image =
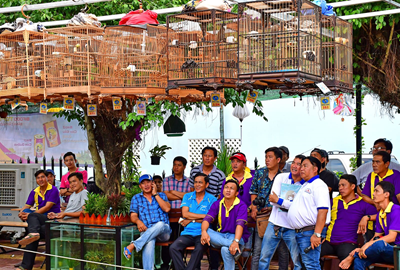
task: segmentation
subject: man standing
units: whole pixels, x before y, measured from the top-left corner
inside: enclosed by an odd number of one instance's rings
[[[373,239],[366,243],[360,248],[356,249],[343,261],[338,265],[343,269],[349,269],[354,259],[354,270],[363,270],[368,269],[369,266],[374,263],[383,263],[394,264],[393,245],[400,245],[400,206],[393,203],[391,200],[394,196],[394,186],[389,182],[382,181],[378,183],[374,190],[374,202],[380,207],[378,222],[376,222],[376,231]]]
[[[357,247],[358,233],[360,227],[360,223],[362,220],[366,221],[370,219],[370,215],[376,214],[377,212],[375,207],[363,201],[361,197],[356,194],[357,186],[357,180],[355,176],[347,174],[341,176],[339,184],[339,196],[333,198],[331,214],[331,221],[327,231],[326,242],[325,240],[321,247],[321,258],[326,255],[333,255],[338,256],[339,260],[342,261]],[[321,266],[323,266],[323,262],[322,260]]]
[[[282,159],[282,151],[276,147],[271,147],[265,150],[265,162],[266,166],[257,170],[256,169],[250,189],[251,199],[251,216],[256,222],[257,218],[257,215],[261,215],[272,211],[272,205],[268,201],[268,197],[270,194],[271,188],[274,182],[275,177],[280,173],[279,168],[280,162]],[[252,261],[252,270],[257,270],[258,268],[260,258],[262,242],[263,239],[259,236],[257,226],[256,227],[254,233],[254,247]],[[279,246],[278,255],[279,253],[279,268],[282,270],[287,269],[289,261],[287,248],[283,244]],[[254,201],[257,197],[264,198],[265,204],[261,205],[255,205]]]
[[[208,147],[203,148],[202,153],[202,164],[193,168],[190,173],[190,177],[189,184],[192,192],[194,189],[194,176],[198,173],[203,173],[209,176],[209,185],[205,191],[216,197],[218,197],[221,191],[222,183],[226,176],[222,171],[217,168],[214,164],[217,159],[217,150],[213,147],[206,146]]]
[[[223,191],[224,198],[214,202],[206,216],[203,220],[201,227],[201,242],[203,245],[208,244],[221,249],[221,253],[224,263],[224,269],[229,270],[235,270],[235,259],[239,259],[241,252],[241,248],[247,241],[249,237],[249,233],[247,229],[247,207],[245,203],[240,200],[237,196],[239,192],[239,185],[237,181],[233,179],[230,179],[224,184]],[[216,221],[218,222],[218,227],[217,231],[213,230],[208,226]]]
[[[131,258],[133,250],[137,252],[143,249],[142,255],[143,267],[146,270],[154,270],[155,244],[156,241],[169,241],[171,230],[169,224],[168,212],[170,211],[171,207],[165,194],[157,192],[157,188],[150,174],[144,174],[139,179],[139,187],[143,191],[132,198],[130,210],[130,217],[132,222],[137,224],[138,229],[141,234],[139,238],[131,242],[131,244],[124,248],[124,255],[128,260]]]
[[[310,155],[311,156],[317,158],[321,163],[321,169],[319,174],[319,178],[325,182],[328,187],[329,191],[330,199],[332,199],[333,190],[334,191],[338,191],[338,186],[339,180],[336,175],[336,174],[327,169],[326,168],[326,160],[327,156],[326,155],[326,151],[316,148],[314,149],[313,149]]]
[[[257,269],[269,269],[270,263],[276,249],[283,245],[284,245],[287,250],[289,248],[291,256],[295,266],[295,270],[301,269],[300,256],[300,252],[296,240],[296,235],[295,231],[288,222],[287,213],[287,208],[289,208],[292,201],[285,199],[279,197],[283,195],[282,185],[295,185],[301,186],[305,181],[301,179],[300,172],[302,158],[306,158],[302,155],[297,155],[294,159],[291,165],[291,173],[283,173],[278,175],[273,182],[271,193],[269,196],[269,201],[273,205],[271,214],[267,228],[263,240],[262,238],[261,255],[259,264]],[[289,262],[289,257],[285,259]]]
[[[321,234],[325,224],[330,223],[330,208],[329,191],[326,185],[318,176],[321,166],[320,160],[310,156],[303,159],[301,164],[300,175],[305,182],[300,189],[289,208],[288,215],[289,226],[295,229],[298,246],[300,250],[302,260],[307,270],[313,269],[320,270],[320,263],[319,263],[321,247]],[[307,251],[310,246],[311,250]]]
[[[374,154],[372,164],[373,172],[370,173],[366,181],[361,195],[364,201],[370,204],[374,205],[373,196],[373,192],[377,184],[382,181],[390,182],[394,185],[395,189],[394,195],[391,199],[395,204],[399,204],[400,200],[400,171],[388,169],[391,163],[390,161],[391,157],[390,154],[384,151],[380,151]]]
[[[175,242],[170,247],[169,251],[174,265],[174,269],[179,270],[187,269],[191,270],[196,268],[200,262],[203,256],[204,246],[202,245],[200,240],[201,236],[201,223],[208,212],[211,206],[217,199],[213,196],[205,191],[209,184],[207,175],[203,173],[198,173],[194,178],[194,183],[195,191],[184,195],[181,205],[182,211],[182,217],[185,219],[180,223],[184,228],[184,230]],[[190,260],[186,268],[184,265],[182,255],[186,247],[195,245],[195,248],[191,255]]]
[[[186,167],[187,161],[184,157],[180,156],[176,156],[173,161],[173,174],[170,176],[165,178],[163,182],[163,190],[167,197],[170,202],[171,200],[171,208],[175,209],[179,209],[180,207],[183,196],[189,192],[190,192],[189,179],[184,175],[184,171]]]
[[[278,148],[282,151],[282,158],[279,165],[279,170],[282,172],[290,172],[290,167],[287,161],[289,158],[289,150],[286,146],[282,146]]]
[[[82,173],[83,177],[83,182],[86,186],[87,184],[87,172],[84,170],[80,171],[78,167],[76,165],[77,162],[75,154],[71,152],[67,152],[63,157],[64,163],[67,167],[68,168],[68,172],[64,175],[63,175],[61,179],[60,190],[60,195],[65,198],[64,199],[65,202],[68,203],[69,197],[73,192],[69,187],[68,177],[71,173],[78,172]]]
[[[371,163],[364,163],[352,173],[356,177],[358,181],[358,185],[359,185],[366,182],[369,175],[373,170]],[[377,152],[381,151],[384,151],[390,154],[392,153],[393,147],[392,143],[388,140],[382,138],[375,141],[372,149],[372,153],[374,156]],[[391,162],[388,169],[400,171],[400,164],[394,162]]]

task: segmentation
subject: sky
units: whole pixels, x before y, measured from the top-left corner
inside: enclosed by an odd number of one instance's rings
[[[249,162],[249,167],[254,167],[253,158],[257,157],[260,165],[264,165],[264,152],[268,147],[286,145],[289,149],[291,157],[301,153],[309,154],[311,149],[318,147],[328,151],[339,150],[348,153],[356,153],[356,141],[353,129],[355,125],[355,116],[344,117],[343,123],[340,116],[336,115],[330,110],[321,111],[319,100],[315,97],[303,97],[302,101],[298,98],[291,98],[263,101],[263,110],[268,122],[253,114],[243,120],[243,134],[241,151],[245,153]],[[188,139],[218,139],[220,134],[220,118],[219,109],[217,108],[207,116],[188,114],[183,119],[186,125],[186,133],[181,137],[170,138],[163,134],[162,128],[155,129],[145,136],[144,147],[140,155],[142,172],[161,174],[163,170],[170,176],[172,167],[172,161],[175,156],[183,156],[187,158],[189,152]],[[366,95],[362,111],[362,116],[366,121],[367,125],[363,126],[362,134],[366,145],[363,153],[368,153],[373,145],[374,140],[378,138],[385,138],[391,140],[394,146],[393,151],[394,156],[400,157],[400,137],[395,135],[400,133],[400,116],[396,112],[393,118],[383,111],[378,99],[370,95]],[[226,106],[224,110],[224,132],[225,138],[240,138],[240,121],[232,115],[233,110],[232,106]],[[148,151],[157,144],[161,145],[165,144],[173,148],[167,152],[166,159],[161,159],[161,165],[150,165],[150,155]],[[355,109],[355,98],[348,97],[348,102]],[[190,168],[188,163],[185,174],[189,174]],[[247,103],[248,108],[252,109],[253,104]],[[333,107],[333,98],[331,98],[331,110]]]

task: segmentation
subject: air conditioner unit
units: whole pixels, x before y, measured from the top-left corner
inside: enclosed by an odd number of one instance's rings
[[[18,217],[18,211],[12,211],[11,208],[19,208],[24,206],[31,190],[37,186],[35,177],[34,175],[36,171],[40,170],[40,165],[36,164],[0,164],[0,221],[20,221]]]

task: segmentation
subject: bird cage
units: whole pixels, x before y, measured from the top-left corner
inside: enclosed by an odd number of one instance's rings
[[[10,33],[4,33],[0,35],[0,96],[3,97],[16,95],[30,97],[44,94],[45,84],[45,65],[49,62],[49,57],[55,50],[55,44],[60,41],[60,37],[46,33],[24,30]]]
[[[168,36],[168,89],[172,88],[185,87],[194,88],[202,90],[215,90],[227,87],[234,87],[237,80],[237,52],[238,48],[237,37],[237,14],[232,13],[219,10],[207,10],[203,11],[188,12],[175,15],[167,16]]]
[[[164,93],[167,86],[167,62],[166,58],[167,44],[167,30],[165,26],[145,25],[139,25],[133,26],[127,25],[106,27],[104,38],[100,51],[102,62],[100,73],[100,84],[102,88],[102,93],[112,89],[112,93],[130,94],[141,93],[146,93],[146,88],[161,88],[160,93]]]
[[[62,37],[55,45],[56,51],[52,52],[49,61],[46,62],[47,74],[47,91],[51,94],[59,94],[63,93],[76,94],[86,94],[90,96],[95,89],[99,86],[99,76],[101,64],[99,53],[100,46],[103,39],[104,29],[87,25],[82,26],[69,26],[61,28],[52,29],[48,30],[50,34]]]
[[[268,0],[264,1],[256,1],[239,3],[239,81],[250,81],[256,86],[263,88],[267,85],[271,88],[290,88],[294,86],[308,87],[321,80],[321,8],[306,0]]]
[[[323,61],[322,70],[322,81],[329,87],[331,91],[340,91],[344,92],[353,91],[353,79],[352,46],[352,24],[335,16],[322,16],[322,57]]]

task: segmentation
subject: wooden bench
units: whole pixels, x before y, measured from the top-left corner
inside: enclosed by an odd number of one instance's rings
[[[17,221],[0,221],[0,232],[3,228],[4,227],[9,227],[22,228],[26,229],[28,226],[27,222]],[[0,255],[1,254],[7,253],[9,252],[13,252],[14,250],[7,251],[2,247],[0,247],[1,251]],[[22,247],[19,244],[18,248]]]

